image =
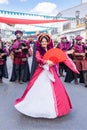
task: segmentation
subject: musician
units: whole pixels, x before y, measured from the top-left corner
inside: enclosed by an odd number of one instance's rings
[[[16,39],[12,46],[11,45],[10,51],[13,52],[14,56],[13,63],[13,67],[11,79],[10,81],[15,81],[20,83],[21,85],[23,82],[27,82],[30,78],[30,74],[28,62],[28,49],[29,49],[27,45],[27,41],[22,38],[23,34],[23,32],[19,30],[18,29],[15,33],[16,37]]]
[[[61,39],[60,43],[57,45],[57,48],[59,48],[65,52],[66,52],[71,49],[72,44],[70,40],[69,42],[66,36],[62,36]],[[63,71],[66,70],[67,67],[63,64],[65,63],[60,63],[59,66],[59,73],[61,77],[64,77]]]
[[[85,87],[87,87],[87,66],[86,51],[86,44],[82,41],[83,39],[83,37],[79,35],[78,35],[75,37],[76,43],[73,48],[74,50],[74,54],[73,52],[74,58],[74,63],[75,63],[77,68],[80,73],[79,78],[80,78],[80,82],[84,82],[85,83]],[[75,75],[75,81],[74,79],[76,85],[77,83],[78,85],[78,77],[79,76]]]
[[[3,77],[6,78],[8,78],[8,74],[6,62],[7,57],[9,53],[6,48],[3,44],[2,40],[0,38],[0,83],[4,82],[3,81]]]

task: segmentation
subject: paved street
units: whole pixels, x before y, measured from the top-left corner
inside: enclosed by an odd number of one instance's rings
[[[27,83],[25,83],[21,85],[17,83],[15,83],[9,82],[9,79],[4,79],[4,83],[2,84],[0,84],[0,130],[87,130],[87,88],[85,88],[83,84],[75,85],[74,85],[73,81],[70,85],[70,83],[64,83],[65,85],[65,87],[69,95],[72,102],[73,109],[72,110],[68,115],[58,118],[54,119],[37,119],[26,116],[18,112],[14,107],[14,103],[15,99],[21,96],[27,85]],[[9,77],[10,79],[10,77],[12,66],[11,60],[8,57],[8,61]],[[61,79],[62,81],[65,79]]]

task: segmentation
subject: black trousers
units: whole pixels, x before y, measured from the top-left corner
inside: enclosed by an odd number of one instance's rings
[[[22,81],[23,79],[24,72],[25,64],[21,64],[19,65],[15,65],[15,68],[16,80]]]
[[[85,85],[87,85],[87,70],[85,71],[83,71],[83,76]]]
[[[3,73],[4,65],[0,65],[0,79],[2,79],[3,75]]]

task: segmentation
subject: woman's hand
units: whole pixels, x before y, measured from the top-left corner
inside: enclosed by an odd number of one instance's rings
[[[47,60],[47,62],[46,63],[50,66],[54,65],[54,64],[51,60]]]
[[[1,55],[2,57],[6,55],[6,53],[2,53]]]

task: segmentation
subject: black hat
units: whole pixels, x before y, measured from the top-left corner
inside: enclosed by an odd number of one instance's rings
[[[15,35],[18,34],[18,33],[23,35],[23,32],[20,30],[16,30],[15,33]]]

